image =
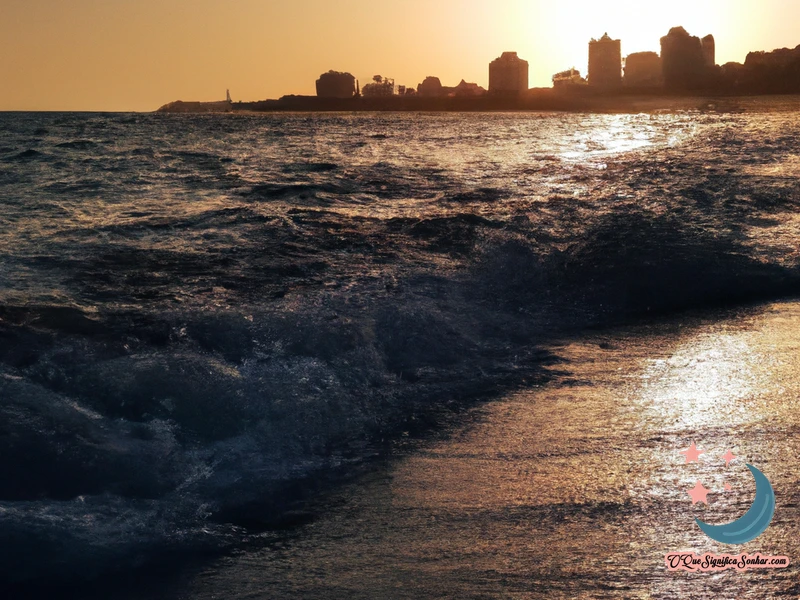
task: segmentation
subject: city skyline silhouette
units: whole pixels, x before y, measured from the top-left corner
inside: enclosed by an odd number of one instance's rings
[[[748,51],[793,47],[798,43],[792,25],[800,15],[800,6],[783,0],[679,1],[666,5],[616,0],[597,5],[512,0],[496,3],[478,0],[465,9],[464,3],[449,0],[433,5],[416,1],[377,4],[361,0],[335,6],[312,0],[288,6],[245,0],[233,6],[212,0],[155,2],[147,0],[121,5],[102,5],[82,0],[65,5],[50,0],[28,3],[13,0],[7,4],[0,29],[0,77],[7,92],[0,100],[0,110],[151,110],[170,99],[219,100],[229,88],[233,98],[250,100],[280,97],[285,94],[313,95],[315,78],[330,69],[352,72],[360,81],[380,73],[406,85],[415,85],[434,74],[449,86],[463,80],[488,88],[487,62],[511,49],[530,62],[530,87],[549,87],[552,75],[573,66],[585,74],[587,62],[586,41],[607,31],[612,38],[622,40],[622,56],[641,51],[658,51],[659,38],[678,24],[694,35],[713,33],[717,41],[717,63],[743,62]]]

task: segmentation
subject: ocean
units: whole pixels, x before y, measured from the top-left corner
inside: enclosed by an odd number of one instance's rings
[[[397,445],[456,420],[464,407],[544,380],[546,366],[558,360],[547,341],[622,324],[648,322],[692,310],[791,296],[800,292],[800,105],[795,98],[710,102],[698,109],[629,114],[535,113],[431,113],[199,115],[34,113],[0,113],[0,581],[13,584],[90,581],[176,557],[234,551],[302,521],[301,499],[355,473]]]

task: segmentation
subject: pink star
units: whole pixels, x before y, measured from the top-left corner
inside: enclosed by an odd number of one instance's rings
[[[726,462],[726,466],[728,466],[732,460],[733,460],[738,457],[732,454],[731,450],[729,449],[723,457]]]
[[[731,491],[732,490],[732,486],[728,483],[725,483],[724,485],[724,489],[727,491]]]
[[[699,502],[703,502],[708,506],[707,495],[710,490],[709,490],[704,487],[700,481],[698,481],[693,489],[688,491],[688,493],[692,499],[692,506]]]
[[[686,456],[686,464],[693,462],[699,462],[699,455],[705,452],[697,448],[693,441],[691,445],[687,450],[679,451]]]

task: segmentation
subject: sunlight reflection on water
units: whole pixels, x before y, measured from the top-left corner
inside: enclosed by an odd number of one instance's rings
[[[762,370],[767,358],[759,354],[748,340],[753,335],[746,332],[735,332],[705,335],[691,340],[685,345],[678,348],[670,358],[653,360],[641,377],[646,381],[642,392],[662,415],[679,428],[709,426],[724,421],[730,425],[747,421],[750,417],[746,400],[756,392],[769,373]]]

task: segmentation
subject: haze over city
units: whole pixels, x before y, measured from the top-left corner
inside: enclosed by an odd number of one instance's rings
[[[314,0],[286,3],[246,0],[230,3],[213,0],[173,0],[114,3],[81,0],[65,3],[54,0],[5,0],[0,23],[0,77],[4,88],[0,110],[54,110],[149,111],[172,99],[221,100],[229,88],[234,99],[254,100],[290,94],[313,94],[315,77],[329,69],[348,71],[364,82],[377,73],[394,78],[400,84],[415,86],[428,75],[440,77],[444,84],[453,85],[464,79],[488,86],[487,63],[505,50],[514,50],[530,62],[530,86],[548,87],[553,74],[571,66],[586,72],[587,40],[605,33],[622,40],[622,54],[659,49],[659,38],[677,24],[697,35],[714,34],[718,62],[743,61],[748,51],[796,46],[800,40],[794,25],[800,18],[800,5],[790,0],[676,0],[665,4],[635,1],[613,0],[604,3],[507,0],[372,2],[364,0],[346,0],[336,3]]]

